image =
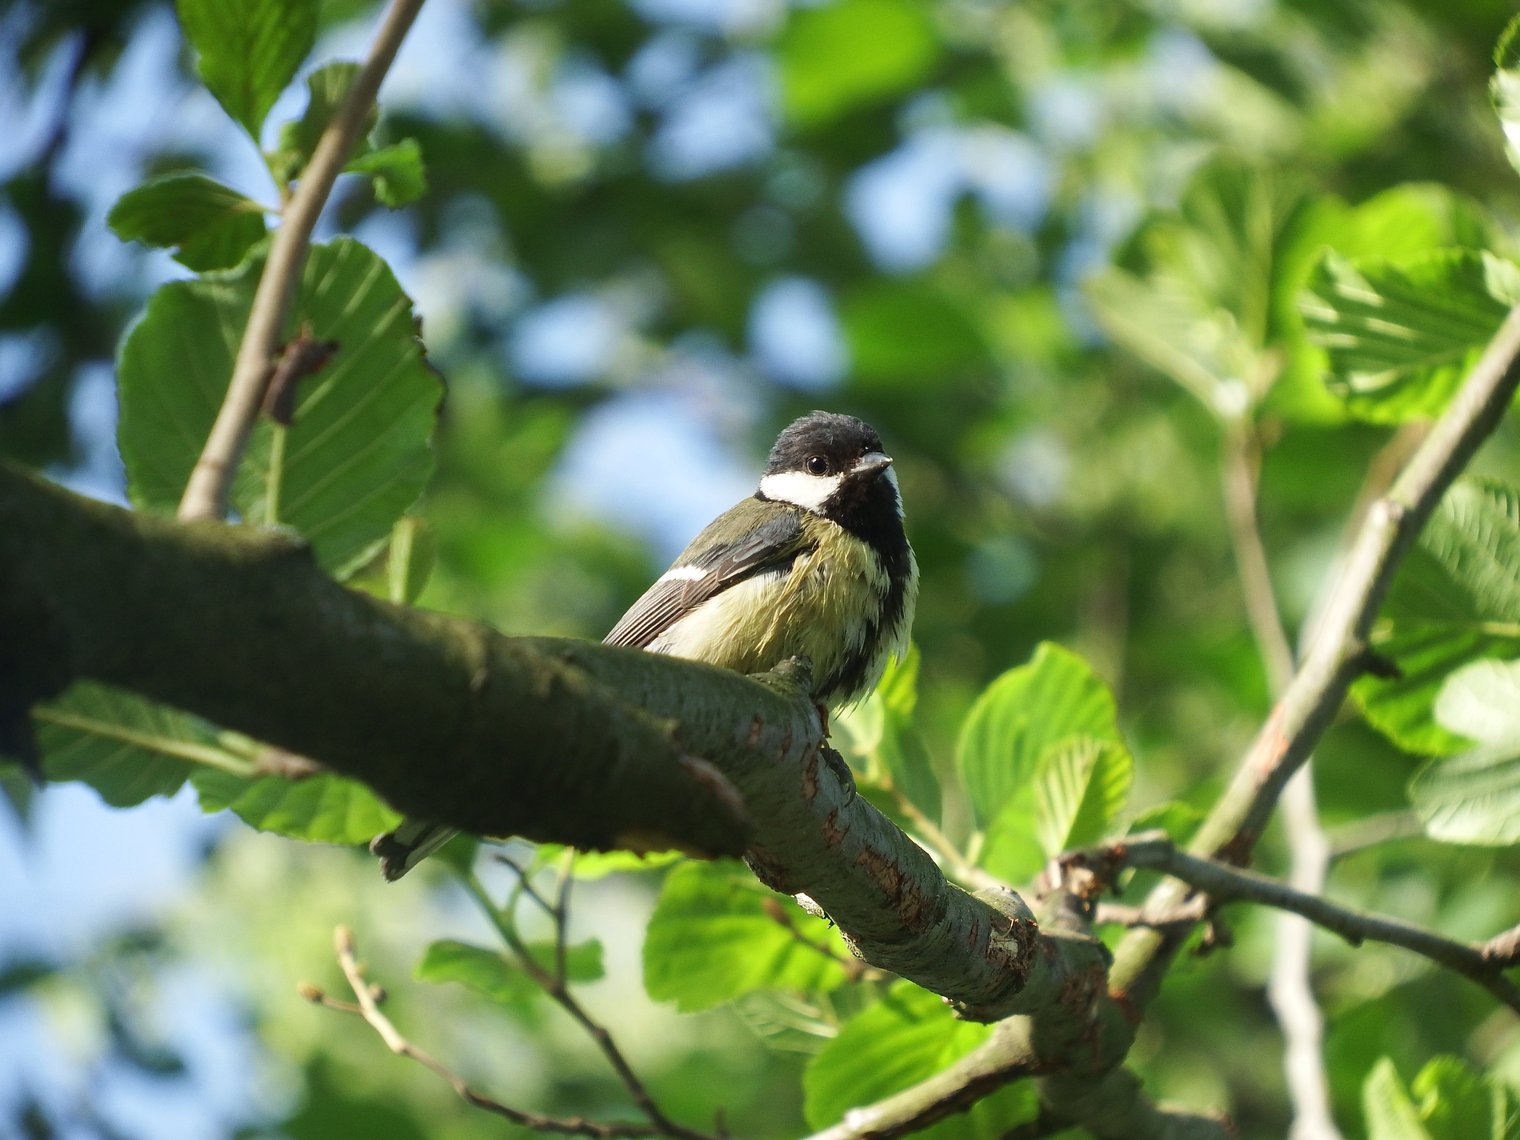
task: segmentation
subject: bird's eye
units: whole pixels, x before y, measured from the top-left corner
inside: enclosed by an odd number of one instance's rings
[[[823,476],[829,472],[829,462],[823,455],[814,455],[807,458],[805,465],[808,472],[815,476]]]

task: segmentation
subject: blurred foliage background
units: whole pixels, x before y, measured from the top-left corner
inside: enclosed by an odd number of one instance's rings
[[[1294,630],[1310,615],[1369,473],[1402,445],[1396,429],[1352,420],[1326,390],[1281,281],[1303,282],[1318,234],[1397,185],[1417,182],[1450,233],[1510,250],[1520,190],[1486,97],[1492,46],[1513,8],[1496,0],[1307,2],[1283,0],[854,0],[792,5],[782,0],[430,0],[382,95],[382,134],[421,142],[429,190],[404,212],[386,210],[361,178],[342,181],[324,231],[353,233],[385,256],[421,312],[429,360],[448,379],[433,482],[422,504],[437,564],[420,604],[485,619],[504,631],[599,637],[700,524],[749,489],[778,427],[815,405],[851,412],[877,425],[896,459],[921,567],[919,724],[948,774],[958,722],[980,688],[1047,638],[1080,651],[1113,688],[1138,763],[1135,810],[1175,799],[1206,807],[1269,707],[1267,679],[1245,615],[1220,488],[1229,431],[1247,430],[1261,454],[1261,528],[1284,618]],[[483,1010],[452,988],[407,980],[424,942],[480,931],[480,919],[439,879],[384,888],[367,860],[202,820],[185,796],[138,810],[172,870],[86,893],[53,895],[38,885],[132,859],[111,829],[47,831],[46,793],[10,780],[0,941],[0,1116],[25,1136],[195,1135],[433,1137],[501,1134],[424,1072],[388,1056],[364,1026],[297,1001],[299,977],[340,989],[328,942],[335,921],[352,924],[400,1023],[500,1098],[553,1111],[616,1112],[622,1092],[568,1022],[534,1004]],[[275,194],[255,154],[197,83],[167,3],[17,0],[0,7],[0,119],[16,127],[0,151],[0,452],[106,497],[122,494],[112,431],[111,355],[152,286],[185,272],[164,254],[118,242],[102,220],[114,198],[148,173],[201,166],[265,202]],[[575,922],[607,947],[608,977],[585,990],[672,1116],[705,1121],[719,1089],[729,1128],[746,1137],[799,1134],[807,1034],[776,1033],[777,1009],[745,1006],[692,1016],[647,1001],[639,985],[638,946],[658,878],[652,872],[599,880],[579,894]],[[1416,762],[1348,716],[1315,757],[1322,812],[1340,847],[1329,894],[1471,938],[1514,923],[1515,857],[1415,838],[1397,813]],[[1155,1095],[1228,1108],[1248,1138],[1285,1134],[1279,1035],[1262,996],[1273,936],[1270,916],[1239,913],[1233,950],[1179,966],[1133,1055]],[[1478,990],[1394,950],[1319,942],[1316,981],[1328,1014],[1327,1060],[1342,1128],[1360,1135],[1362,1078],[1386,1054],[1407,1079],[1438,1052],[1520,1079],[1515,1025]],[[315,61],[362,54],[377,15],[363,0],[330,0]],[[1204,169],[1241,192],[1243,225],[1177,210]],[[1208,384],[1135,348],[1145,330],[1211,364]],[[1517,441],[1512,421],[1478,469],[1514,473]],[[1125,286],[1182,282],[1154,312]],[[1362,254],[1403,238],[1366,225]],[[947,779],[947,827],[966,811]],[[1370,818],[1393,840],[1364,848]]]

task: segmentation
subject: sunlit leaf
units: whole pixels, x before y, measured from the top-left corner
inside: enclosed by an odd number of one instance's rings
[[[516,1005],[540,993],[538,986],[509,954],[455,940],[440,940],[429,944],[414,973],[419,980],[436,983],[449,982],[461,984],[495,1001]],[[566,947],[565,962],[567,979],[572,982],[595,981],[604,975],[602,945],[598,940],[593,939]],[[553,944],[537,943],[527,948],[538,965],[552,972],[555,960]]]
[[[1436,720],[1447,730],[1479,741],[1478,747],[1458,755],[1432,760],[1418,770],[1408,785],[1411,802],[1432,837],[1450,842],[1503,846],[1520,842],[1520,662],[1478,661],[1450,675],[1441,689],[1435,707]]]
[[[977,817],[983,825],[996,816],[1016,789],[1029,786],[1050,747],[1073,738],[1086,737],[1123,746],[1112,693],[1080,657],[1052,643],[1041,643],[1030,663],[1004,673],[980,695],[963,722],[957,748],[957,762]]]
[[[652,872],[660,870],[685,858],[677,851],[667,851],[639,854],[627,851],[589,852],[577,851],[573,866],[573,874],[576,879],[589,881],[604,878],[610,874]],[[553,864],[564,849],[557,845],[541,844],[538,849],[540,862]]]
[[[1506,154],[1513,166],[1520,170],[1520,15],[1511,19],[1498,41],[1494,53],[1495,72],[1490,81],[1490,97],[1504,134]]]
[[[1381,1058],[1365,1078],[1362,1098],[1369,1140],[1514,1140],[1520,1133],[1520,1120],[1514,1115],[1514,1097],[1502,1082],[1484,1078],[1459,1057],[1440,1056],[1432,1058],[1416,1077],[1410,1090],[1406,1090],[1390,1058]]]
[[[342,104],[361,68],[357,62],[339,60],[326,63],[307,76],[307,105],[301,117],[282,124],[280,132],[280,143],[272,161],[280,175],[288,181],[295,180],[310,159],[322,134]],[[356,152],[362,154],[368,146],[367,137],[378,120],[378,108],[371,108],[362,130]]]
[[[1520,661],[1485,660],[1472,663],[1447,678],[1436,700],[1434,714],[1437,721],[1450,731],[1478,742],[1499,745],[1511,744],[1520,745]]]
[[[278,776],[244,777],[220,769],[198,768],[190,776],[205,811],[230,809],[246,823],[259,830],[310,841],[337,844],[360,844],[394,827],[402,818],[362,783],[326,772],[295,780]]]
[[[1152,220],[1136,240],[1132,267],[1110,268],[1093,275],[1084,286],[1096,319],[1117,343],[1178,383],[1214,413],[1233,415],[1248,410],[1278,380],[1283,363],[1282,343],[1298,336],[1298,319],[1291,303],[1318,249],[1312,228],[1313,216],[1300,179],[1228,158],[1202,165],[1190,181],[1175,213]]]
[[[806,126],[818,125],[858,107],[906,91],[929,71],[937,58],[939,41],[928,8],[911,0],[841,0],[832,4],[795,8],[778,45],[783,108],[790,121]]]
[[[201,78],[231,117],[238,122],[257,140],[267,113],[313,47],[317,26],[317,4],[310,0],[241,0],[232,4],[223,0],[177,0],[177,10],[186,37],[197,53]]]
[[[1122,744],[1079,736],[1061,740],[1045,750],[1032,779],[1015,790],[996,817],[988,825],[979,864],[999,878],[1012,883],[1028,882],[1050,858],[1064,851],[1097,842],[1113,829],[1126,802],[1133,777],[1133,759]]]
[[[1104,837],[1125,807],[1133,777],[1133,762],[1127,750],[1113,743],[1078,737],[1051,749],[1042,763],[1036,783],[1037,835],[1048,857],[1072,848],[1090,845]]]
[[[1420,1115],[1398,1075],[1392,1061],[1385,1056],[1379,1060],[1368,1075],[1363,1085],[1362,1098],[1368,1136],[1368,1140],[1434,1140],[1421,1121]]]
[[[1353,261],[1328,253],[1311,279],[1301,307],[1310,336],[1327,351],[1331,388],[1352,414],[1369,421],[1390,423],[1439,415],[1520,294],[1520,268],[1492,254],[1443,249],[1396,262],[1381,260]]]
[[[111,806],[129,807],[156,795],[172,795],[200,764],[229,762],[229,757],[216,747],[213,732],[196,719],[136,695],[90,682],[78,682],[60,697],[34,709],[46,776],[54,780],[77,780],[91,785]]]
[[[1433,1140],[1514,1140],[1520,1133],[1520,1120],[1514,1113],[1514,1097],[1500,1080],[1487,1080],[1458,1056],[1438,1056],[1430,1060],[1411,1083],[1411,1092],[1419,1105],[1425,1128]]]
[[[433,467],[429,440],[441,394],[438,378],[425,363],[410,303],[386,265],[373,252],[349,238],[312,248],[289,328],[308,322],[316,339],[336,342],[336,350],[323,369],[299,381],[293,423],[277,447],[274,425],[263,419],[257,424],[233,487],[233,503],[244,520],[293,526],[310,542],[320,563],[342,576],[369,558],[421,492]],[[235,271],[167,284],[157,291],[121,350],[119,448],[127,467],[129,491],[137,506],[166,511],[174,509],[221,403],[263,262],[256,258]]]
[[[415,139],[407,138],[397,143],[369,150],[351,160],[344,168],[347,172],[363,174],[371,178],[377,200],[387,207],[398,208],[407,205],[421,197],[427,188],[425,171],[420,148]]]
[[[823,1128],[842,1119],[852,1108],[872,1104],[935,1074],[985,1041],[991,1027],[954,1020],[938,996],[901,982],[893,986],[885,998],[850,1021],[809,1063],[804,1076],[807,1121],[812,1128]],[[1037,1115],[1037,1101],[1029,1082],[1018,1082],[979,1102],[971,1112],[917,1134],[938,1139],[997,1137]]]
[[[888,784],[933,822],[938,820],[941,809],[941,791],[928,748],[911,714],[917,699],[918,649],[913,645],[904,659],[892,661],[874,693],[835,719],[836,742],[863,765],[868,778]]]
[[[435,535],[424,520],[416,516],[408,515],[398,520],[392,529],[386,562],[388,599],[399,604],[412,604],[421,593],[436,562],[437,554]]]
[[[1399,667],[1400,678],[1363,678],[1352,689],[1369,722],[1408,752],[1451,753],[1466,747],[1464,740],[1441,727],[1432,716],[1436,695],[1450,673],[1477,658],[1520,658],[1520,492],[1491,480],[1462,478],[1445,495],[1398,574],[1375,633],[1375,648]]]
[[[176,260],[197,271],[232,267],[267,233],[262,207],[236,190],[198,173],[175,173],[154,178],[121,196],[108,215],[107,222],[120,239],[175,249]]]
[[[668,874],[646,933],[643,956],[645,989],[654,1000],[673,1001],[683,1011],[706,1009],[763,987],[820,992],[838,987],[845,977],[842,965],[818,950],[803,945],[793,933],[837,956],[849,956],[840,938],[827,923],[807,915],[795,903],[761,887],[752,876],[720,862],[679,865]]]

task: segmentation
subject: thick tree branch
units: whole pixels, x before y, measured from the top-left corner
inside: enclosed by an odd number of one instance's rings
[[[942,994],[968,1017],[990,1020],[1017,1012],[1074,1008],[1069,995],[1103,990],[1104,957],[1090,938],[1048,938],[1011,893],[976,898],[946,883],[933,861],[882,814],[843,787],[822,758],[819,719],[803,688],[784,669],[757,681],[693,662],[579,641],[502,637],[478,624],[399,607],[344,589],[325,577],[299,544],[279,535],[211,522],[182,524],[93,502],[0,465],[0,720],[79,677],[102,681],[178,707],[363,780],[400,810],[487,835],[515,834],[594,849],[679,847],[709,855],[743,852],[760,879],[778,891],[803,896],[834,921],[860,958]]]
[[[231,483],[264,399],[266,385],[280,346],[289,310],[299,284],[312,233],[337,178],[364,129],[381,84],[424,0],[394,0],[384,19],[370,53],[337,112],[322,133],[292,195],[282,210],[281,219],[256,291],[224,400],[188,481],[178,511],[182,520],[217,519],[225,516]]]
[[[1498,424],[1520,384],[1520,309],[1512,310],[1447,409],[1418,448],[1390,490],[1369,511],[1305,657],[1243,761],[1235,777],[1189,845],[1190,852],[1240,863],[1247,859],[1289,779],[1306,760],[1343,703],[1351,684],[1366,668],[1371,625],[1402,560],[1447,488]],[[1138,1014],[1157,992],[1163,973],[1185,935],[1173,930],[1133,930],[1118,947],[1112,986]],[[1169,912],[1186,896],[1187,888],[1174,880],[1159,885],[1146,906],[1157,912]]]
[[[1163,833],[1150,833],[1067,857],[1073,862],[1096,868],[1103,879],[1110,882],[1121,867],[1157,869],[1209,895],[1214,902],[1250,901],[1294,913],[1356,945],[1371,940],[1407,949],[1478,983],[1516,1012],[1520,1012],[1520,989],[1502,973],[1515,964],[1515,930],[1481,943],[1462,943],[1391,916],[1380,915],[1341,905],[1262,874],[1181,851]]]

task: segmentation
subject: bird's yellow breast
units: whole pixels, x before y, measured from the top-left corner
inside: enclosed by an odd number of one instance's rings
[[[890,586],[886,570],[863,543],[826,541],[797,557],[788,568],[756,575],[729,588],[672,625],[650,645],[651,650],[699,660],[744,673],[765,672],[792,655],[809,657],[815,684],[839,672],[848,656],[861,653]],[[875,684],[890,652],[902,652],[897,631],[887,631],[881,649],[867,669],[867,689]]]

